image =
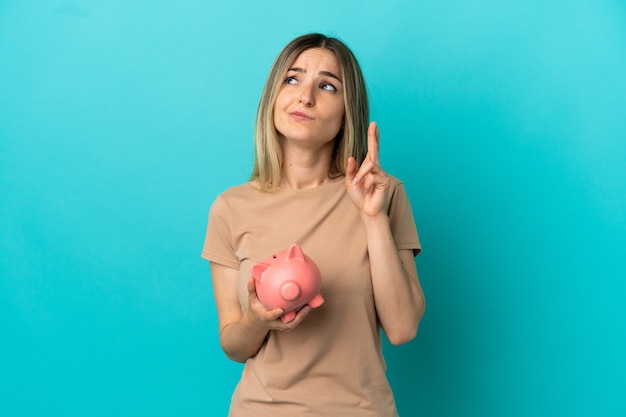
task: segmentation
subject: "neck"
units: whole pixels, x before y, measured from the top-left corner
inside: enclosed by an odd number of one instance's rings
[[[281,177],[280,187],[285,187],[297,189],[310,188],[320,186],[328,182],[330,176],[328,176],[332,152],[319,152],[314,153],[306,152],[296,152],[292,149],[287,151],[285,148]]]
[[[310,168],[289,164],[285,164],[281,177],[280,187],[299,189],[318,187],[328,182],[328,166],[324,165],[318,168]]]

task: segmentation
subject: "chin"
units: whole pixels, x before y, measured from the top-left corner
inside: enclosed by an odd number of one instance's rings
[[[306,135],[291,135],[282,137],[286,140],[301,143],[306,143],[325,144],[334,140],[334,138],[321,138],[316,136]]]
[[[315,136],[309,131],[304,129],[284,129],[282,130],[278,130],[279,135],[284,139],[298,141],[309,141],[314,140]]]

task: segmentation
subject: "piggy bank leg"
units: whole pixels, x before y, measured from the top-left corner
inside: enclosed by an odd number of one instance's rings
[[[320,306],[324,303],[324,300],[322,296],[318,294],[310,301],[308,303],[312,308],[316,308]]]
[[[291,311],[285,312],[281,317],[281,321],[285,323],[292,321],[296,316],[296,311],[292,310]]]

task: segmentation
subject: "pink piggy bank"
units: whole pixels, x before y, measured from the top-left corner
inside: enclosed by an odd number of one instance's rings
[[[297,244],[292,244],[289,248],[272,255],[264,261],[255,263],[251,267],[252,274],[255,279],[256,290],[259,301],[268,309],[281,308],[284,312],[280,319],[284,322],[288,322],[294,319],[298,310],[308,303],[313,309],[323,304],[324,300],[320,293],[321,281],[321,274],[317,266],[302,250]]]

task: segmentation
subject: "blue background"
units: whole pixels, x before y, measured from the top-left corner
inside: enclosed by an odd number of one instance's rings
[[[0,11],[0,416],[224,416],[242,366],[228,361],[220,350],[208,263],[199,258],[210,203],[224,188],[246,181],[252,162],[252,133],[256,107],[267,72],[276,54],[292,37],[315,30],[338,36],[351,46],[362,64],[371,94],[372,116],[380,125],[383,168],[406,181],[425,252],[416,258],[428,305],[417,339],[402,347],[385,346],[390,378],[402,416],[626,416],[626,98],[626,4],[622,1],[457,0],[319,1],[313,3],[172,1],[1,1]]]

